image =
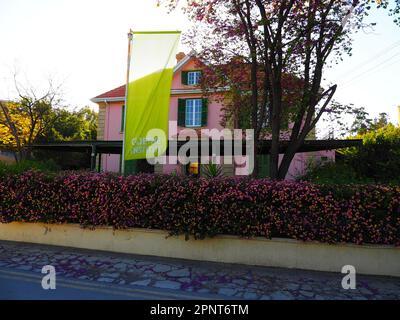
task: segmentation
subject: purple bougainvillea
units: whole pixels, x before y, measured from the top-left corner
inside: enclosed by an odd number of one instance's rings
[[[351,185],[321,186],[308,183],[290,182],[274,182],[266,179],[234,178],[200,179],[184,177],[142,174],[134,176],[123,177],[110,174],[82,173],[64,173],[60,175],[50,176],[37,172],[30,171],[22,174],[0,177],[0,222],[6,223],[15,221],[57,223],[75,223],[86,227],[111,226],[117,229],[130,228],[150,228],[166,230],[172,235],[182,234],[200,239],[221,234],[238,235],[244,237],[285,237],[307,241],[313,240],[330,243],[361,243],[400,245],[400,186],[368,185]]]

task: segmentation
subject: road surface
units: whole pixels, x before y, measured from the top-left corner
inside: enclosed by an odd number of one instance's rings
[[[400,278],[356,275],[356,289],[344,290],[341,284],[344,276],[339,269],[336,273],[276,268],[205,262],[103,252],[70,248],[23,243],[0,241],[0,299],[151,299],[230,299],[253,300],[362,300],[389,299],[400,300]],[[47,265],[53,266],[56,273],[56,290],[44,290],[41,285],[42,279],[47,274],[42,274],[42,268]]]

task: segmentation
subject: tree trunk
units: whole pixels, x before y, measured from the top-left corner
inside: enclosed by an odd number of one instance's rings
[[[280,180],[284,180],[288,172],[293,159],[297,152],[298,148],[292,147],[294,148],[290,148],[290,146],[289,146],[284,155],[281,163],[279,167],[278,174],[278,179]]]
[[[282,94],[280,90],[276,89],[272,96],[273,97],[271,106],[272,108],[271,131],[271,135],[272,135],[271,139],[270,160],[270,173],[271,179],[279,179],[278,175],[279,165],[279,146],[280,138],[281,118]]]
[[[254,169],[252,173],[252,177],[254,178],[258,178],[259,170],[259,161],[258,157],[259,151],[259,140],[256,136],[254,139]]]
[[[271,179],[278,179],[279,157],[279,125],[275,119],[273,119],[272,122],[272,137],[270,153],[270,175]]]

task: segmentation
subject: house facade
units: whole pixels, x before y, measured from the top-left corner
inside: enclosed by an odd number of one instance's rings
[[[188,128],[195,129],[215,129],[222,130],[221,121],[223,114],[223,105],[218,98],[218,92],[206,98],[198,85],[201,74],[195,57],[180,52],[177,56],[177,63],[174,69],[174,74],[172,82],[169,110],[169,121],[177,122],[177,132],[170,130],[168,139],[176,139],[178,133]],[[99,114],[97,139],[108,141],[123,140],[124,107],[125,99],[125,85],[119,87],[95,97],[91,101],[97,103],[99,107]],[[321,161],[334,160],[335,154],[334,150],[302,153],[297,153],[288,172],[287,179],[293,179],[297,176],[304,174],[310,161]],[[102,171],[120,172],[121,168],[121,156],[113,154],[103,154],[100,162]],[[185,166],[178,164],[155,165],[155,171],[159,173],[173,173],[186,174],[193,166]],[[222,168],[225,175],[246,174],[247,167],[235,168],[235,164],[222,164]],[[264,176],[268,175],[267,161],[260,161],[260,174]]]

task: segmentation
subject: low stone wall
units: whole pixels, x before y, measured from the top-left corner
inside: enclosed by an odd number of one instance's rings
[[[287,239],[274,239],[270,240],[262,238],[244,239],[233,236],[220,236],[210,239],[185,241],[184,236],[174,237],[168,237],[168,233],[163,231],[140,229],[116,230],[106,227],[93,230],[82,228],[78,225],[67,224],[61,225],[34,223],[21,223],[15,222],[8,224],[0,224],[0,240],[26,242],[125,253],[196,260],[265,266],[303,269],[323,271],[340,272],[344,265],[354,265],[358,274],[383,275],[400,277],[400,248],[389,246],[365,245],[332,245],[315,242],[304,242]]]

